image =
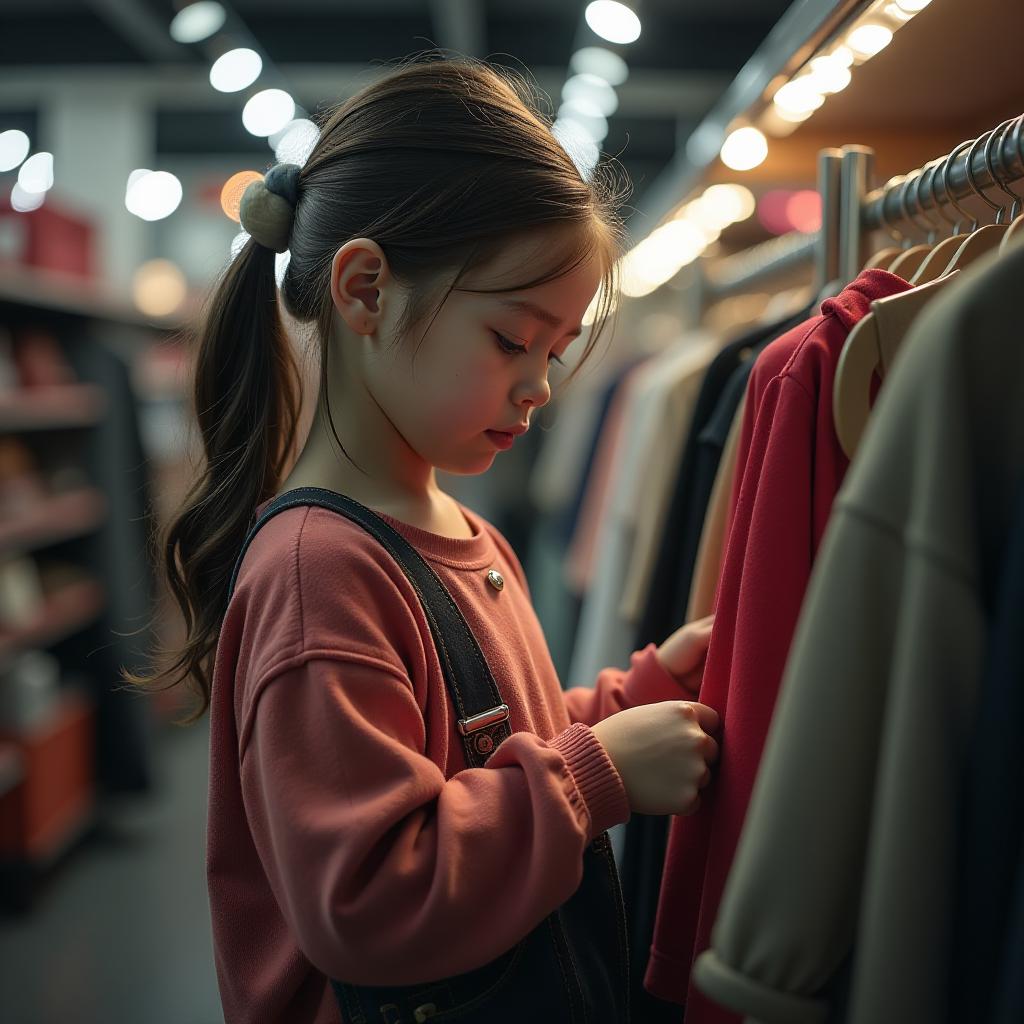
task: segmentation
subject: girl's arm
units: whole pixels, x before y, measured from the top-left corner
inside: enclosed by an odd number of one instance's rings
[[[300,659],[255,689],[242,742],[241,782],[248,823],[278,904],[306,957],[328,976],[359,985],[408,984],[464,972],[487,963],[509,949],[573,893],[581,881],[583,848],[600,832],[629,818],[630,810],[620,776],[589,726],[577,724],[546,742],[532,732],[516,732],[502,743],[485,767],[462,770],[444,780],[444,749],[425,752],[425,721],[410,681],[375,665],[323,655]],[[441,722],[432,731],[442,744],[457,741]]]
[[[628,671],[612,668],[603,669],[593,689],[581,687],[570,689],[564,694],[571,721],[592,725],[626,708],[667,700],[695,699],[699,691],[714,619],[712,615],[683,625],[658,647],[652,643],[631,655],[631,666]]]

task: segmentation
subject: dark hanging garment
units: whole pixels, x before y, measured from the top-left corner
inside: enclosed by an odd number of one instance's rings
[[[798,316],[754,328],[722,349],[708,367],[695,407],[691,424],[678,469],[655,570],[641,619],[637,628],[636,639],[660,644],[683,624],[705,516],[715,473],[701,490],[696,487],[701,433],[709,424],[734,372],[743,365],[752,365],[757,354],[771,341],[806,319],[806,311],[802,310]],[[736,397],[732,412],[738,407],[742,394]],[[703,461],[703,472],[707,473],[707,460]]]
[[[710,364],[699,394],[672,495],[670,507],[652,582],[636,637],[649,637],[648,642],[661,643],[684,622],[706,512],[725,443],[757,355],[771,340],[805,318],[805,310],[800,316],[752,330],[725,347]],[[656,1024],[678,1024],[679,1006],[654,997],[642,985],[652,940],[668,836],[669,817],[633,814],[626,826],[622,864],[622,881],[630,928],[632,1000],[643,1020]]]
[[[1001,574],[993,601],[993,615],[972,743],[959,836],[956,908],[949,978],[952,986],[953,1020],[1008,1023],[1024,1020],[1024,786],[1024,747],[1019,740],[1024,729],[1024,479],[1015,504],[1015,517],[1001,564]]]

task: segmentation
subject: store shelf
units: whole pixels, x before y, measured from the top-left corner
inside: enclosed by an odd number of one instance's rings
[[[100,490],[91,487],[78,489],[42,500],[21,512],[17,521],[0,522],[0,554],[20,553],[33,550],[90,533],[103,524],[108,508],[107,498]]]
[[[76,276],[4,263],[0,269],[0,303],[44,311],[57,312],[122,324],[176,330],[183,326],[184,318],[180,315],[169,317],[147,317],[116,295],[97,284],[83,280]]]
[[[29,881],[29,874],[49,869],[94,824],[96,811],[94,765],[94,708],[91,698],[78,688],[68,686],[56,697],[51,715],[31,729],[19,732],[0,730],[0,740],[5,748],[13,748],[24,767],[23,777],[0,798],[0,861],[5,879]],[[4,902],[24,901],[31,896],[26,892],[4,892]],[[14,889],[9,880],[4,889]]]
[[[93,580],[82,580],[64,586],[50,594],[32,621],[17,629],[0,631],[0,664],[5,659],[25,649],[45,648],[73,634],[94,620],[104,605],[106,597],[103,587]]]
[[[106,397],[100,387],[89,384],[73,384],[16,390],[0,394],[0,432],[29,431],[93,426],[101,421],[106,411]]]

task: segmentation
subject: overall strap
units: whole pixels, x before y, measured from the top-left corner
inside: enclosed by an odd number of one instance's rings
[[[249,531],[234,566],[228,596],[232,595],[244,555],[256,533],[272,517],[289,508],[311,505],[326,508],[359,524],[388,550],[402,568],[418,596],[431,630],[448,691],[459,716],[458,723],[469,767],[481,767],[501,742],[510,735],[509,712],[478,643],[452,596],[434,571],[408,541],[376,513],[348,496],[320,487],[302,487],[287,491],[272,501]]]

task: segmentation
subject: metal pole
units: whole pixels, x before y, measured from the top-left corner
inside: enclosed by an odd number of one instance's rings
[[[818,154],[817,178],[818,190],[821,200],[822,218],[815,258],[815,292],[820,292],[824,286],[839,277],[841,176],[842,151],[838,149],[821,149]]]
[[[707,295],[716,299],[741,291],[778,273],[813,262],[819,246],[818,235],[794,232],[758,244],[742,252],[726,258],[720,262],[714,274],[707,281]]]
[[[952,151],[955,155],[946,176],[942,167],[936,169],[934,176],[935,188],[910,189],[905,197],[908,210],[913,213],[936,209],[936,197],[933,192],[940,193],[939,205],[948,202],[951,194],[954,199],[964,199],[974,194],[968,176],[967,161],[971,153],[970,145],[963,145]],[[1003,182],[1011,184],[1024,178],[1024,142],[1021,129],[1024,119],[1024,114],[1003,133],[990,154]],[[866,232],[883,227],[883,212],[888,223],[907,223],[907,218],[901,205],[902,186],[898,184],[886,189],[877,189],[865,197],[860,224]],[[996,188],[985,157],[985,145],[980,145],[974,150],[971,171],[979,189]],[[949,193],[945,188],[948,179]]]
[[[867,259],[866,246],[867,232],[862,230],[862,209],[870,184],[874,160],[874,151],[868,147],[852,145],[843,147],[841,174],[840,252],[838,277],[845,283],[854,280]]]

